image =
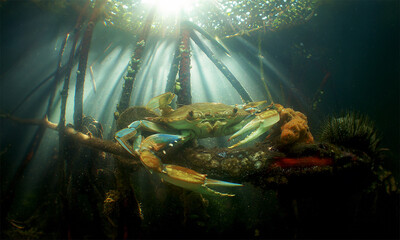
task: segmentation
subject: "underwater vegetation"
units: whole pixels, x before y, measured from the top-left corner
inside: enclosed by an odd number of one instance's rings
[[[230,38],[246,34],[266,28],[273,31],[303,23],[311,19],[320,0],[273,0],[267,1],[263,0],[243,1],[245,0],[231,1],[197,0],[175,0],[171,1],[145,0],[112,0],[105,3],[103,24],[107,26],[115,27],[125,31],[137,33],[146,28],[145,17],[154,10],[156,14],[151,27],[153,32],[163,34],[161,35],[176,34],[179,30],[179,23],[176,18],[168,16],[164,13],[169,13],[179,11],[179,18],[186,18],[206,31],[213,35]],[[62,0],[54,2],[43,0],[33,0],[37,5],[51,11],[59,11],[62,15],[62,10],[69,7],[78,8],[82,3],[79,1],[74,1]],[[91,1],[90,5],[94,5],[96,1]]]
[[[6,93],[0,110],[1,132],[0,153],[1,175],[1,239],[48,239],[223,238],[389,238],[398,237],[400,190],[395,176],[385,163],[391,161],[378,129],[366,114],[350,112],[328,118],[317,133],[316,118],[333,109],[324,98],[333,94],[329,87],[338,71],[331,70],[334,60],[319,59],[320,54],[305,46],[298,31],[316,27],[312,21],[321,5],[333,3],[327,1],[305,0],[258,0],[254,1],[194,0],[107,0],[57,1],[34,0],[30,1],[0,1],[1,13],[22,8],[28,16],[32,6],[50,12],[61,19],[55,42],[39,39],[40,46],[50,46],[55,55],[41,71],[48,76],[29,79],[26,92],[19,89],[23,84],[20,79],[0,93]],[[13,61],[25,63],[23,57],[28,48],[23,48],[21,56],[2,57],[1,84],[11,76]],[[310,66],[311,72],[321,71],[309,86],[303,80],[310,76],[299,76],[293,65]],[[283,69],[288,68],[288,77],[273,63],[284,59]],[[11,39],[34,46],[21,35]],[[36,65],[30,61],[26,71],[29,76]],[[32,54],[35,63],[48,58]],[[43,23],[34,28],[48,31]],[[34,95],[41,95],[40,101],[32,101]],[[18,15],[25,23],[32,19]],[[314,32],[323,36],[325,29]],[[294,52],[285,57],[279,53]],[[346,102],[346,107],[351,108],[352,102]],[[293,43],[284,42],[289,37]],[[276,50],[269,57],[267,52]],[[306,90],[299,88],[304,83]]]

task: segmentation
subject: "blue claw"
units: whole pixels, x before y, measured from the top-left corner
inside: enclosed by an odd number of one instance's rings
[[[119,131],[115,134],[115,139],[119,142],[121,146],[125,148],[130,154],[135,155],[133,151],[129,146],[123,139],[124,138],[131,136],[135,136],[137,133],[136,129],[131,129],[127,128]]]
[[[143,141],[140,146],[140,149],[152,149],[156,151],[158,151],[162,149],[168,145],[171,147],[175,145],[176,143],[184,141],[184,137],[180,135],[162,134],[155,134],[148,137],[144,140]]]
[[[216,186],[233,187],[239,187],[244,185],[242,184],[235,183],[224,181],[212,179],[206,179],[205,184],[207,185]]]

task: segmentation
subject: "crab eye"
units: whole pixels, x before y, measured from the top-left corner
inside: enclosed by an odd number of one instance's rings
[[[187,118],[189,119],[193,119],[194,115],[194,112],[193,111],[189,111],[188,114]]]
[[[233,114],[236,114],[238,112],[238,108],[236,107],[234,108],[233,109]]]

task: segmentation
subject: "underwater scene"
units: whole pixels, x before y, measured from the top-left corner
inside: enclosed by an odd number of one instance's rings
[[[0,105],[1,239],[338,239],[400,239],[400,192],[399,188],[400,160],[400,94],[400,1],[394,0],[50,0],[1,0],[0,5]]]

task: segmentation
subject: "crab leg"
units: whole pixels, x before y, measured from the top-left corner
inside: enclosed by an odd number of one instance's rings
[[[155,152],[161,151],[168,146],[172,147],[176,144],[184,142],[192,138],[190,132],[185,132],[181,135],[167,134],[171,132],[162,126],[152,122],[144,120],[132,122],[126,129],[119,130],[115,135],[115,138],[127,151],[133,155],[138,155],[142,163],[151,173],[155,173],[159,175],[161,179],[177,186],[194,191],[206,194],[211,194],[223,196],[235,196],[232,194],[218,192],[208,187],[209,186],[230,186],[228,187],[243,186],[240,184],[227,182],[207,178],[205,174],[202,174],[188,168],[175,165],[166,164],[162,164],[160,158],[156,156]],[[144,130],[157,133],[146,138],[142,141],[141,131]],[[132,147],[128,141],[134,137],[133,143]]]
[[[141,143],[139,153],[141,161],[146,168],[151,172],[157,173],[161,179],[177,186],[194,191],[207,194],[214,194],[222,196],[234,196],[233,194],[221,193],[207,187],[210,186],[229,186],[227,187],[243,186],[239,184],[216,180],[207,178],[205,174],[202,174],[188,168],[169,164],[162,164],[161,160],[155,155],[154,151],[159,151],[168,146],[173,146],[174,144],[186,141],[190,138],[188,134],[181,135],[159,134],[155,134],[148,137]]]
[[[233,148],[241,145],[253,140],[269,130],[272,126],[280,120],[279,113],[275,110],[268,110],[258,114],[257,113],[255,118],[244,126],[244,127],[232,135],[228,140],[229,141],[249,131],[254,130],[253,132],[244,139],[233,145],[228,148]]]
[[[161,178],[166,181],[177,186],[194,191],[204,194],[207,194],[232,197],[235,194],[223,193],[219,192],[212,189],[207,186],[216,186],[233,187],[244,186],[241,184],[234,183],[212,179],[208,179],[205,174],[201,174],[197,172],[190,169],[175,165],[170,165],[164,164],[164,171],[160,175]]]
[[[142,140],[141,129],[146,130],[152,132],[163,133],[167,133],[168,131],[164,128],[152,122],[145,120],[139,120],[141,121],[136,121],[131,123],[128,127],[119,131],[115,134],[115,138],[121,145],[123,147],[130,153],[133,155],[138,154],[139,147]],[[133,141],[133,146],[131,148],[129,142],[127,141],[135,137],[134,142]]]

